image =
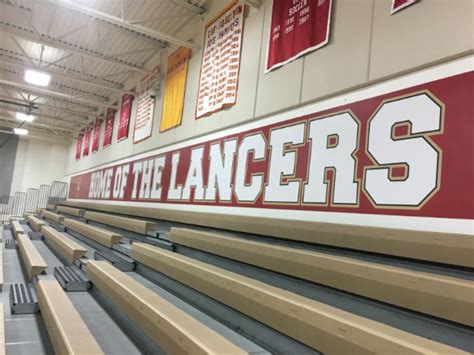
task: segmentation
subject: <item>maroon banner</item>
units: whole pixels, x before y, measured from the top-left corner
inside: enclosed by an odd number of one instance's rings
[[[271,24],[268,42],[266,72],[270,71],[300,57],[306,53],[317,49],[327,44],[329,39],[332,0],[273,0]]]
[[[89,125],[86,129],[84,140],[83,152],[82,156],[86,158],[89,154],[90,144],[93,127],[92,123],[91,125],[90,123]]]
[[[93,136],[92,145],[92,153],[94,153],[98,151],[99,150],[100,140],[100,135],[101,127],[103,120],[102,118],[96,118],[96,120],[94,126]]]
[[[81,157],[82,145],[84,137],[84,129],[82,129],[78,136],[76,146],[76,151],[75,158],[76,160],[80,160]]]
[[[392,15],[401,10],[417,2],[417,0],[392,0],[391,11],[391,13]]]
[[[418,74],[418,85],[410,87],[407,78],[400,90],[393,91],[393,82],[338,99],[339,104],[315,103],[261,121],[261,127],[253,123],[220,132],[219,136],[196,138],[191,145],[165,148],[111,166],[72,177],[69,199],[122,201],[128,203],[174,204],[242,207],[246,211],[253,208],[266,209],[334,212],[470,219],[474,218],[474,173],[472,115],[474,104],[471,96],[474,80],[474,72],[470,71],[448,77],[425,83]]]
[[[134,95],[126,94],[122,96],[120,114],[119,119],[119,123],[117,137],[117,142],[128,138],[131,113],[132,109],[132,104],[134,99]]]
[[[103,148],[105,148],[111,145],[112,141],[114,123],[115,119],[116,110],[112,108],[108,108],[107,115],[105,127],[103,144]]]

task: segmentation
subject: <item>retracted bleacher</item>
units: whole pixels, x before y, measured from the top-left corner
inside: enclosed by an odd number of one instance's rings
[[[162,220],[233,231],[297,241],[350,249],[439,263],[469,267],[474,267],[474,245],[472,236],[464,234],[417,231],[389,228],[371,227],[315,222],[287,220],[278,220],[277,224],[273,218],[221,214],[217,215],[189,210],[183,211],[158,208],[144,208],[67,200],[61,203],[68,206],[97,211],[101,211],[156,220]]]
[[[104,229],[108,227],[122,229],[125,240],[128,231],[145,234],[151,229],[145,228],[143,219],[160,226],[161,220],[172,226],[176,222],[179,227],[172,227],[167,234],[176,251],[170,252],[144,242],[133,242],[130,255],[141,267],[138,272],[151,269],[236,310],[312,348],[325,352],[373,351],[408,352],[463,352],[448,342],[430,340],[429,330],[419,332],[410,326],[408,331],[391,326],[398,321],[378,322],[378,316],[366,318],[313,299],[286,291],[285,280],[293,280],[296,285],[302,280],[309,285],[322,285],[362,303],[372,299],[379,312],[384,313],[383,304],[389,305],[394,314],[381,317],[395,317],[399,314],[409,315],[407,319],[415,319],[419,313],[428,323],[458,324],[460,333],[464,331],[464,326],[474,327],[474,278],[468,269],[474,266],[474,245],[472,236],[466,235],[354,226],[312,222],[278,221],[268,218],[226,215],[214,215],[191,211],[178,211],[156,208],[142,208],[87,202],[65,201],[64,205],[84,210],[84,218],[99,222]],[[283,287],[277,287],[244,275],[252,275],[251,267],[270,271]],[[293,320],[305,319],[304,326]],[[349,333],[358,340],[346,338]],[[226,269],[215,267],[222,264]]]

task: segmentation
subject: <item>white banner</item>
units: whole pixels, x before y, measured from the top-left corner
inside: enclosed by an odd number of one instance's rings
[[[206,26],[203,50],[201,71],[196,112],[196,119],[204,116],[228,106],[235,104],[237,91],[243,24],[243,18],[244,6],[242,2],[238,2],[225,10],[222,14],[212,21]]]
[[[135,118],[133,142],[135,144],[140,142],[148,138],[152,135],[153,121],[156,96],[153,91],[156,88],[158,77],[150,74],[142,79],[140,85],[140,93],[138,97],[136,118]]]

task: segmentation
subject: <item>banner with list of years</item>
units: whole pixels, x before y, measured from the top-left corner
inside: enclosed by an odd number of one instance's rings
[[[240,1],[233,4],[225,10],[214,20],[207,24],[205,32],[197,105],[196,112],[196,118],[203,117],[221,109],[226,106],[234,105],[236,101],[242,39],[244,4]]]
[[[155,75],[149,74],[142,79],[139,86],[139,92],[134,129],[133,142],[135,144],[147,139],[152,135],[154,112],[156,100],[156,94],[152,93],[158,83],[158,74],[159,68],[155,68],[153,71],[157,74]]]

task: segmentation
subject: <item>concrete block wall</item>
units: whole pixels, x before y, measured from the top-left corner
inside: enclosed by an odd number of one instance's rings
[[[258,9],[247,7],[244,28],[237,105],[196,121],[195,114],[202,51],[193,51],[189,65],[182,125],[165,133],[159,133],[162,103],[160,96],[156,103],[152,137],[138,144],[133,145],[133,128],[136,110],[136,100],[132,112],[129,139],[116,143],[117,123],[115,127],[112,146],[101,150],[75,162],[75,141],[69,146],[67,174],[71,175],[131,156],[243,123],[260,119],[296,106],[349,92],[368,85],[473,53],[474,43],[473,34],[474,2],[470,0],[428,0],[422,1],[394,15],[390,15],[391,0],[334,0],[330,40],[328,45],[268,74],[264,74],[267,41],[272,1],[268,0]],[[214,0],[204,19],[196,18],[176,35],[182,38],[190,38],[196,43],[202,45],[205,24],[228,4],[229,0]],[[160,55],[162,68],[165,73],[167,57],[175,48],[171,48]]]

